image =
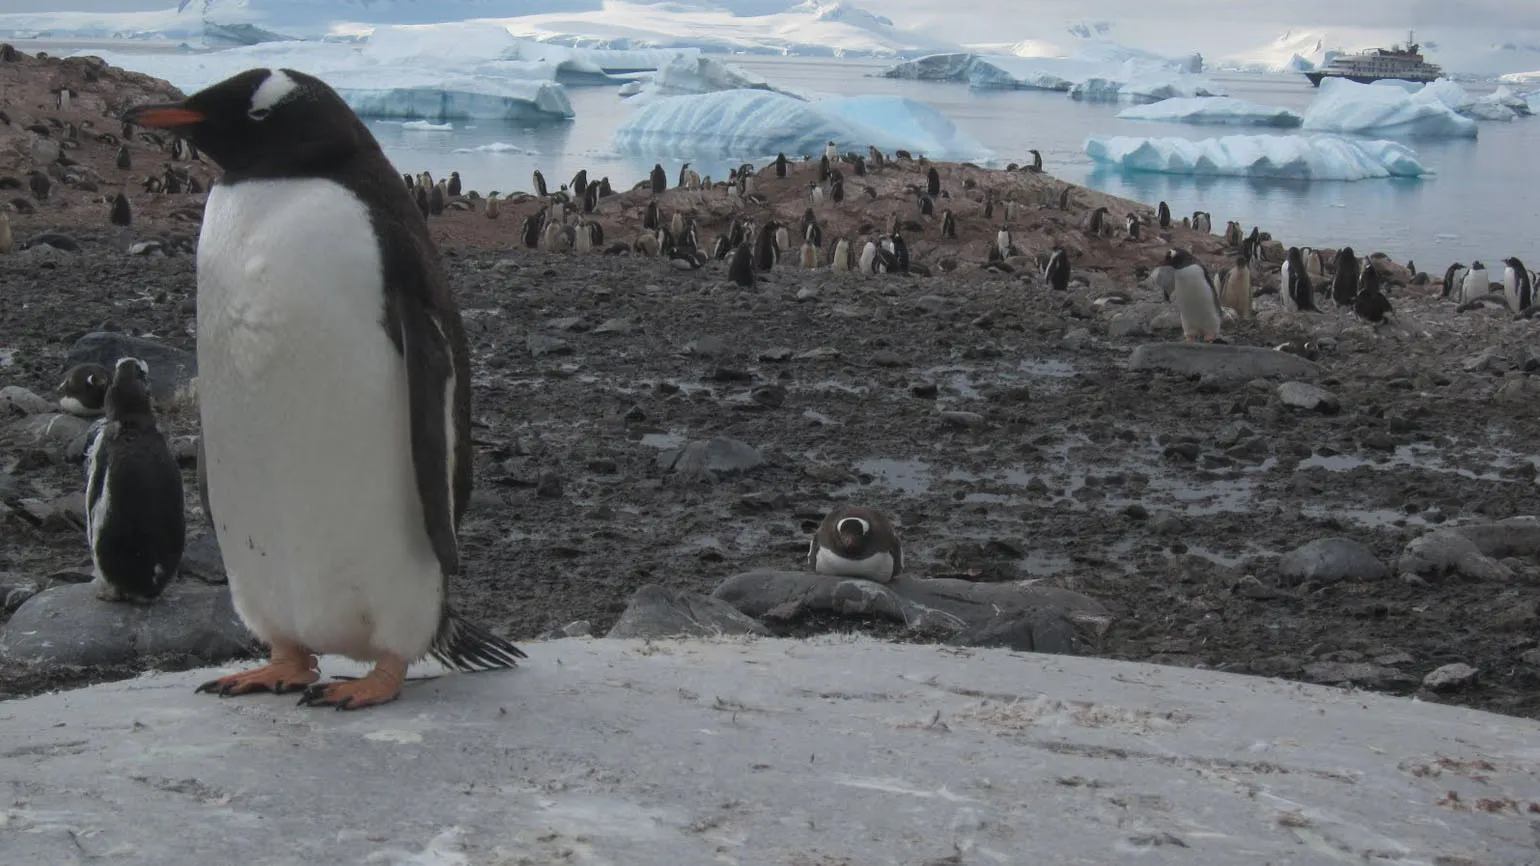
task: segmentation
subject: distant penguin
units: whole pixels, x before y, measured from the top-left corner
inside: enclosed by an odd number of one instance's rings
[[[831,268],[837,272],[848,272],[850,269],[851,247],[847,239],[842,238],[837,241],[832,257]]]
[[[799,266],[805,269],[814,269],[818,267],[818,246],[810,240],[805,240],[800,250],[799,259]]]
[[[655,195],[662,194],[666,189],[666,174],[660,164],[655,164],[650,174],[650,184],[651,192]]]
[[[1220,298],[1221,306],[1233,310],[1241,321],[1250,321],[1253,313],[1253,292],[1250,261],[1246,256],[1241,255],[1236,258],[1234,265],[1226,270],[1221,276]]]
[[[14,249],[14,239],[8,215],[5,210],[0,209],[0,255],[10,254]]]
[[[778,153],[774,163],[776,177],[783,179],[787,176],[788,161],[784,153]]]
[[[893,233],[890,238],[891,251],[896,266],[894,270],[899,273],[905,274],[909,273],[910,261],[907,243],[899,233]]]
[[[1222,313],[1218,294],[1204,266],[1185,250],[1170,249],[1162,263],[1152,275],[1177,308],[1181,319],[1185,340],[1192,343],[1197,337],[1209,343],[1220,337]]]
[[[815,182],[809,181],[809,199],[814,207],[821,206],[824,199],[824,195],[820,186]]]
[[[656,201],[649,201],[644,211],[643,224],[643,229],[651,231],[655,231],[661,228],[661,215]]]
[[[148,388],[148,365],[135,358],[119,359],[105,397],[106,422],[98,429],[88,448],[85,519],[94,567],[97,597],[107,601],[148,602],[154,600],[177,575],[185,544],[185,521],[182,474],[155,420]]]
[[[887,583],[902,573],[903,566],[901,543],[890,521],[881,513],[871,508],[842,506],[829,512],[816,530],[809,546],[808,564],[816,573],[835,576],[852,577]]]
[[[533,184],[535,189],[536,195],[542,198],[548,196],[548,190],[544,175],[538,170],[533,171]]]
[[[437,216],[442,214],[445,206],[445,194],[446,186],[443,180],[433,186],[429,195],[429,211],[430,215]]]
[[[829,141],[826,146],[824,153],[824,156],[832,163],[837,161],[839,157],[835,142]]]
[[[489,219],[498,219],[500,215],[500,209],[497,190],[490,192],[486,201],[484,212],[485,216]]]
[[[71,90],[67,87],[63,87],[58,91],[56,104],[59,110],[69,110],[71,106]]]
[[[132,160],[130,151],[126,144],[119,148],[116,161],[117,168],[121,170],[130,170],[132,166]]]
[[[173,161],[183,161],[186,151],[186,144],[180,139],[174,137],[170,151],[170,159]]]
[[[1456,262],[1448,267],[1443,278],[1441,298],[1448,298],[1453,297],[1459,300],[1463,300],[1463,280],[1468,270],[1462,263]]]
[[[1159,227],[1163,229],[1169,229],[1171,225],[1171,212],[1166,202],[1160,201],[1158,205],[1157,218]]]
[[[1193,220],[1193,229],[1207,234],[1212,233],[1212,217],[1208,212],[1199,211],[1195,213]]]
[[[1418,275],[1414,260],[1410,259],[1406,263],[1406,268],[1410,275],[1414,278]]]
[[[1377,325],[1390,321],[1392,314],[1391,303],[1381,290],[1379,281],[1377,277],[1361,281],[1361,287],[1354,300],[1353,311],[1360,319],[1372,325]],[[1368,274],[1373,268],[1366,261],[1364,273]]]
[[[84,418],[100,417],[105,411],[107,389],[112,385],[113,371],[99,364],[85,363],[74,366],[67,372],[63,381],[58,387],[60,408],[69,414]]]
[[[163,179],[163,188],[165,193],[170,194],[180,194],[183,188],[183,184],[179,176],[168,168]]]
[[[1072,188],[1066,185],[1059,195],[1058,204],[1060,210],[1068,210],[1071,198]]]
[[[930,167],[927,172],[927,194],[934,198],[940,196],[941,192],[941,182],[939,173],[935,167]]]
[[[952,239],[956,239],[956,222],[952,212],[949,208],[942,213],[941,234],[944,238]]]
[[[1339,308],[1352,306],[1357,294],[1359,275],[1358,261],[1351,247],[1344,247],[1338,252],[1335,262],[1335,270],[1331,284],[1333,301]]]
[[[1136,215],[1131,213],[1127,215],[1125,222],[1127,235],[1129,239],[1136,241],[1140,240],[1141,231],[1140,230],[1140,223]]]
[[[831,166],[829,158],[825,155],[820,157],[817,178],[817,182],[821,183],[827,180],[831,172]]]
[[[1090,233],[1097,236],[1108,234],[1107,217],[1109,209],[1103,206],[1095,208],[1088,217],[1088,229]]]
[[[110,212],[110,220],[113,225],[128,226],[132,224],[132,215],[129,200],[121,190],[115,197]]]
[[[1483,263],[1478,260],[1473,262],[1470,268],[1466,273],[1462,282],[1460,303],[1468,303],[1486,297],[1490,292],[1490,279],[1487,271]]]
[[[753,252],[753,267],[759,271],[771,271],[776,264],[777,256],[773,223],[767,223],[756,237]]]
[[[1515,313],[1522,313],[1534,303],[1530,273],[1521,260],[1516,257],[1511,257],[1503,260],[1505,267],[1503,282],[1505,298],[1511,311]]]
[[[1045,280],[1052,289],[1059,291],[1067,290],[1071,275],[1071,268],[1067,253],[1062,247],[1055,246],[1052,251],[1043,269],[1043,275]]]
[[[852,164],[853,168],[853,173],[857,176],[865,176],[867,173],[866,166],[867,164],[865,158],[856,155]]]
[[[1381,279],[1378,271],[1367,257],[1363,262],[1359,277],[1356,294],[1361,294],[1369,288],[1378,293],[1382,291]]]
[[[458,171],[452,171],[447,184],[447,192],[450,197],[459,197],[462,192],[462,185],[460,176]]]
[[[47,174],[37,170],[31,170],[29,174],[29,187],[36,199],[44,201],[49,198],[52,185],[51,181]]]
[[[1037,149],[1030,149],[1029,153],[1033,156],[1033,160],[1029,170],[1034,173],[1039,173],[1044,172],[1042,154]]]
[[[1314,289],[1300,248],[1291,246],[1280,272],[1280,302],[1285,310],[1318,312],[1314,300]]]
[[[877,244],[869,240],[863,248],[858,261],[858,269],[861,274],[870,276],[875,273],[875,265],[877,257]]]
[[[1012,255],[1012,241],[1010,233],[1007,227],[1003,226],[997,233],[995,245],[1001,259],[1008,258]]]
[[[582,205],[581,209],[583,213],[591,213],[596,212],[601,195],[602,185],[598,183],[589,183],[582,197]]]
[[[837,204],[843,202],[844,198],[844,184],[842,179],[837,174],[832,180],[830,186],[830,197],[833,202]]]
[[[790,248],[790,236],[789,229],[783,225],[777,225],[775,232],[775,241],[777,252],[782,255]]]
[[[679,211],[675,211],[670,221],[669,227],[671,232],[677,237],[683,235],[685,227],[685,221],[683,213]]]
[[[728,269],[728,276],[736,284],[741,287],[750,287],[754,285],[755,279],[751,250],[748,243],[744,242],[733,252]]]
[[[1224,242],[1228,247],[1237,248],[1241,245],[1242,239],[1242,231],[1240,223],[1236,221],[1228,221],[1226,227],[1224,238]]]

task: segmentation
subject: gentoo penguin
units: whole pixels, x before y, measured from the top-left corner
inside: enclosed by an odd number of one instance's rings
[[[1359,274],[1358,262],[1351,247],[1344,247],[1337,254],[1332,284],[1332,297],[1339,308],[1352,306],[1357,294]]]
[[[817,182],[821,183],[827,180],[831,172],[831,162],[828,155],[820,156],[817,178]]]
[[[676,211],[671,218],[669,227],[671,232],[677,237],[683,235],[685,227],[684,215],[681,211]]]
[[[1129,239],[1136,241],[1140,240],[1140,224],[1137,216],[1131,213],[1127,215],[1125,222],[1126,233]]]
[[[1029,170],[1034,173],[1041,173],[1043,170],[1043,162],[1041,153],[1035,149],[1030,149],[1028,152],[1033,156],[1033,160]]]
[[[537,169],[533,173],[533,183],[537,196],[542,197],[548,196],[548,188],[543,174]]]
[[[844,198],[844,186],[842,178],[836,174],[831,181],[830,186],[830,199],[837,204],[843,202]]]
[[[813,207],[817,207],[822,204],[824,197],[823,191],[817,182],[810,181],[808,185],[809,187],[809,199]]]
[[[107,601],[149,602],[159,596],[178,571],[186,541],[182,474],[157,424],[148,391],[148,365],[135,358],[122,358],[117,362],[112,381],[105,394],[106,422],[98,428],[87,451],[86,528],[93,560],[97,598]]]
[[[132,214],[128,198],[121,190],[114,199],[110,212],[110,220],[112,224],[120,226],[129,226],[132,222]]]
[[[934,199],[928,195],[921,195],[919,199],[919,210],[921,216],[930,216],[934,214]]]
[[[778,153],[774,163],[776,177],[784,179],[787,175],[787,170],[788,162],[784,153]]]
[[[1471,302],[1484,297],[1490,293],[1490,279],[1483,263],[1478,260],[1472,263],[1463,280],[1460,300],[1462,304]]]
[[[755,282],[755,277],[752,259],[753,257],[749,243],[745,241],[738,246],[732,255],[728,270],[729,279],[741,287],[752,287]]]
[[[500,208],[498,198],[499,194],[498,190],[490,192],[486,201],[484,213],[488,219],[498,219],[500,215]]]
[[[941,226],[941,235],[946,238],[952,239],[956,239],[956,222],[952,212],[949,208],[948,210],[943,211]]]
[[[1237,256],[1234,265],[1223,272],[1220,278],[1220,298],[1221,306],[1233,310],[1242,321],[1248,321],[1252,318],[1253,308],[1253,289],[1252,285],[1250,259],[1243,254]]]
[[[113,373],[102,365],[91,363],[75,365],[67,372],[63,381],[58,387],[60,408],[67,413],[80,417],[91,418],[101,416],[105,410],[106,393],[111,383]]]
[[[850,268],[851,247],[848,239],[842,238],[837,241],[830,266],[835,272],[848,272]]]
[[[570,183],[570,187],[575,197],[581,199],[586,193],[589,184],[588,179],[588,174],[586,169],[580,169],[573,177]]]
[[[656,201],[650,201],[644,211],[643,222],[643,229],[651,231],[655,231],[661,228],[661,221],[660,210],[657,205]]]
[[[1314,291],[1301,250],[1297,247],[1290,247],[1280,273],[1280,301],[1285,310],[1318,312],[1314,300]]]
[[[1166,229],[1170,228],[1171,222],[1171,212],[1166,202],[1160,201],[1158,206],[1157,217],[1159,228]]]
[[[1045,280],[1053,290],[1062,291],[1067,290],[1071,274],[1071,268],[1066,250],[1059,246],[1055,246],[1043,268],[1043,275]]]
[[[1357,294],[1361,294],[1367,289],[1371,289],[1375,292],[1382,292],[1381,279],[1377,269],[1373,265],[1371,260],[1366,258],[1363,263],[1358,282]]]
[[[995,245],[1001,259],[1008,258],[1012,255],[1012,240],[1008,227],[1003,225],[997,233]]]
[[[126,144],[119,148],[116,163],[117,168],[124,170],[130,170],[132,166],[132,161],[131,154]]]
[[[1511,257],[1503,260],[1505,267],[1503,283],[1505,298],[1511,311],[1515,313],[1521,313],[1533,304],[1533,295],[1530,274],[1521,260],[1516,257]]]
[[[1353,310],[1358,317],[1373,326],[1389,321],[1392,311],[1390,302],[1380,289],[1380,284],[1376,273],[1375,277],[1361,280],[1361,287],[1354,299]],[[1374,269],[1366,260],[1364,272],[1365,276]]]
[[[778,250],[776,244],[776,223],[768,222],[755,238],[752,263],[756,271],[772,271],[778,259]]]
[[[461,195],[462,191],[462,186],[461,179],[457,171],[452,171],[448,181],[446,190],[449,197],[457,197]]]
[[[1207,343],[1219,338],[1222,315],[1218,294],[1204,266],[1185,250],[1170,249],[1161,266],[1156,268],[1152,276],[1178,309],[1186,342],[1192,342],[1200,336]]]
[[[1455,297],[1458,301],[1463,295],[1463,281],[1468,269],[1461,263],[1455,262],[1447,269],[1443,279],[1441,298]]]
[[[819,574],[862,578],[884,583],[891,581],[902,572],[902,554],[900,541],[890,521],[880,512],[866,507],[842,506],[833,510],[823,519],[809,544],[808,565]]]
[[[1095,208],[1091,213],[1088,219],[1088,230],[1091,234],[1100,236],[1107,232],[1106,220],[1109,210],[1105,206]]]
[[[650,174],[650,184],[651,192],[656,195],[664,192],[666,188],[666,174],[659,163],[655,165]]]
[[[927,172],[927,194],[934,198],[940,196],[941,192],[941,183],[938,171],[935,167],[930,167]]]
[[[829,141],[826,146],[824,156],[832,163],[838,161],[838,153],[835,142]]]
[[[543,232],[543,211],[538,211],[527,216],[522,222],[520,232],[521,240],[528,249],[537,249]]]
[[[858,260],[858,269],[861,274],[870,276],[875,273],[874,268],[877,257],[877,246],[875,242],[869,240],[863,248]]]
[[[49,199],[52,182],[46,173],[33,169],[29,174],[29,186],[35,198],[41,201]]]
[[[890,236],[888,245],[896,266],[895,270],[899,273],[909,273],[910,260],[907,243],[900,233],[895,232]]]
[[[441,178],[433,187],[429,195],[430,214],[434,216],[442,215],[447,203],[447,181]]]
[[[522,651],[454,613],[446,598],[448,581],[461,567],[457,528],[469,502],[472,464],[469,356],[462,322],[431,235],[372,134],[333,89],[317,78],[288,69],[251,69],[174,103],[133,108],[125,119],[191,140],[225,173],[208,197],[197,250],[197,332],[201,422],[209,496],[235,609],[256,636],[272,647],[269,665],[206,682],[199,690],[225,695],[305,689],[301,704],[353,709],[384,703],[399,697],[408,664],[430,654],[450,668],[477,670],[513,667]],[[374,663],[361,679],[316,685],[318,653],[335,653]]]

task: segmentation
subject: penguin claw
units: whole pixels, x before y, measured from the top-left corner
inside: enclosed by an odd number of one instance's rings
[[[406,665],[386,664],[382,662],[363,677],[345,681],[311,685],[305,689],[298,702],[298,706],[331,706],[338,710],[354,710],[392,702],[400,696],[405,673]]]
[[[311,667],[306,669],[296,663],[286,661],[272,663],[250,670],[206,682],[195,688],[195,693],[212,693],[222,698],[254,693],[264,693],[283,694],[303,690],[319,679],[319,673]]]

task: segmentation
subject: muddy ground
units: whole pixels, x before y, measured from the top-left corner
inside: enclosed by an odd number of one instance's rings
[[[1526,356],[1531,324],[1399,297],[1404,331],[1380,335],[1346,317],[1271,313],[1228,332],[1235,343],[1267,345],[1307,332],[1324,340],[1325,384],[1344,405],[1335,417],[1281,407],[1270,383],[1219,384],[1125,369],[1129,349],[1149,336],[1109,339],[1092,288],[1056,293],[1007,276],[967,280],[777,271],[748,292],[729,285],[719,265],[684,273],[658,260],[450,249],[445,257],[466,316],[475,362],[476,497],[463,531],[468,572],[453,590],[458,604],[501,632],[526,639],[580,619],[602,634],[637,587],[650,583],[707,591],[725,576],[759,566],[798,567],[813,522],[835,502],[858,501],[887,509],[899,519],[912,572],[987,580],[1031,579],[1087,592],[1119,615],[1100,652],[1110,657],[1322,679],[1320,662],[1374,661],[1395,672],[1365,686],[1410,693],[1429,670],[1456,660],[1480,669],[1474,688],[1433,699],[1540,717],[1540,672],[1519,658],[1536,644],[1538,566],[1525,560],[1513,585],[1401,581],[1278,588],[1275,557],[1313,538],[1342,535],[1363,541],[1387,562],[1429,525],[1534,512],[1534,406],[1492,398],[1502,373],[1465,371],[1463,360],[1494,343]],[[101,243],[80,253],[0,256],[0,381],[46,392],[58,382],[67,346],[82,333],[104,327],[151,334],[190,349],[195,281],[192,257],[130,257]],[[721,434],[763,448],[769,464],[745,476],[703,483],[666,476],[655,461],[666,446]],[[12,520],[0,537],[3,569],[38,575],[80,567],[88,556],[78,531],[46,531]],[[15,455],[0,455],[26,496],[79,483],[79,466],[17,467]],[[941,409],[979,413],[981,426],[946,426]],[[53,683],[13,681],[8,690],[21,694]]]

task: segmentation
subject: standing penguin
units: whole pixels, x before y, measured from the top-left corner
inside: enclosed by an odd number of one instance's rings
[[[1462,263],[1455,262],[1447,269],[1443,279],[1441,297],[1446,298],[1453,296],[1459,299],[1463,293],[1463,282],[1468,270]]]
[[[1066,251],[1061,246],[1055,246],[1052,251],[1043,269],[1043,277],[1052,289],[1059,291],[1067,290],[1071,274],[1071,268]]]
[[[1280,284],[1281,304],[1285,310],[1317,312],[1314,300],[1314,291],[1301,249],[1297,247],[1290,247],[1280,273]]]
[[[185,545],[185,518],[181,472],[156,422],[148,390],[148,365],[133,357],[118,360],[111,383],[105,393],[106,423],[99,427],[87,451],[86,530],[91,549],[98,598],[107,601],[149,602],[157,598],[177,574]]]
[[[1533,303],[1533,295],[1530,274],[1521,260],[1516,257],[1511,257],[1503,260],[1505,267],[1503,283],[1505,298],[1511,311],[1515,313],[1521,313]]]
[[[1354,300],[1353,311],[1362,320],[1372,325],[1377,325],[1391,321],[1392,309],[1389,299],[1382,293],[1377,276],[1372,279],[1361,279],[1361,287]],[[1373,268],[1366,261],[1365,268],[1366,276]]]
[[[778,153],[774,163],[775,177],[783,179],[787,176],[787,170],[788,162],[784,153]]]
[[[462,192],[462,183],[458,171],[452,171],[447,184],[447,193],[450,198],[459,197]]]
[[[1352,306],[1357,294],[1359,275],[1358,261],[1351,247],[1344,247],[1337,254],[1332,282],[1332,296],[1338,308]]]
[[[1137,241],[1141,239],[1140,224],[1137,216],[1130,212],[1126,217],[1125,223],[1127,236],[1131,240]]]
[[[132,215],[129,200],[121,190],[114,199],[110,212],[110,220],[112,224],[120,226],[129,226],[132,222]]]
[[[660,164],[655,164],[650,175],[650,184],[651,192],[656,195],[661,194],[665,191],[667,181],[666,174]]]
[[[206,682],[199,690],[225,695],[305,689],[301,704],[354,709],[398,698],[409,663],[430,654],[449,667],[469,670],[513,667],[522,651],[454,613],[446,598],[448,581],[461,567],[457,528],[469,502],[472,466],[469,353],[460,316],[429,231],[368,128],[324,81],[292,70],[253,68],[174,103],[132,109],[126,120],[170,131],[193,142],[226,172],[209,195],[199,240],[197,326],[202,428],[209,496],[237,613],[272,652],[269,665]],[[374,663],[361,679],[316,685],[318,653],[335,653]],[[370,495],[360,498],[357,485],[365,478]]]
[[[1253,308],[1253,294],[1250,259],[1243,254],[1236,257],[1235,264],[1221,275],[1220,305],[1233,310],[1242,321],[1248,321],[1252,318]]]
[[[1152,276],[1167,296],[1178,308],[1186,342],[1192,342],[1200,336],[1207,343],[1219,338],[1222,315],[1218,294],[1204,266],[1185,250],[1170,249],[1161,266],[1156,268]]]
[[[848,239],[840,238],[837,242],[831,260],[831,269],[837,272],[848,272],[851,268],[851,247]]]
[[[493,191],[489,193],[485,206],[484,214],[489,219],[498,219],[500,215],[500,210],[498,198],[499,191]]]
[[[132,160],[130,151],[126,144],[120,147],[116,159],[116,167],[122,170],[130,170],[132,166]]]
[[[935,167],[930,167],[927,172],[927,194],[933,198],[940,196],[941,192],[941,183],[938,171]]]
[[[1160,201],[1158,206],[1157,219],[1159,227],[1163,229],[1169,229],[1171,224],[1171,212],[1166,202]]]
[[[0,209],[0,255],[10,254],[14,249],[14,239],[8,215],[3,209]]]
[[[732,255],[728,270],[729,278],[740,287],[752,287],[755,282],[755,277],[750,244],[746,241],[740,243]]]
[[[952,211],[949,209],[942,212],[941,235],[946,238],[951,239],[956,239],[956,222],[954,217]]]
[[[536,195],[543,198],[548,195],[548,188],[543,174],[537,169],[533,171],[532,177]]]
[[[1475,260],[1462,281],[1460,302],[1464,304],[1487,296],[1490,292],[1490,278],[1484,265],[1481,261]]]
[[[866,507],[842,506],[829,512],[820,524],[811,541],[808,553],[808,565],[818,574],[855,577],[887,583],[902,573],[902,553],[900,540],[889,519],[880,512]]]

